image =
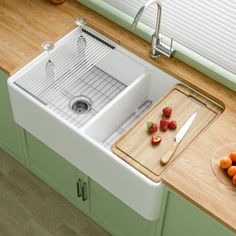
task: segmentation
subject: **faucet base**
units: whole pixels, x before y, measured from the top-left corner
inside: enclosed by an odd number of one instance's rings
[[[159,34],[153,34],[151,40],[151,45],[150,52],[149,54],[151,58],[156,58],[160,56],[158,54],[155,47],[161,43],[161,38]]]
[[[165,44],[161,41],[162,36],[157,34],[153,34],[155,35],[152,35],[151,47],[149,55],[152,59],[156,59],[160,57],[162,55],[164,55],[170,58],[171,57],[175,54],[175,50],[170,46],[170,47]]]
[[[153,56],[153,53],[151,49],[149,53],[150,58],[155,59],[157,59],[161,57],[161,54],[160,54],[156,52]]]

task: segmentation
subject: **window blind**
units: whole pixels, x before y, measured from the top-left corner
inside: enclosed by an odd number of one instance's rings
[[[186,0],[160,0],[162,7],[161,32],[165,35],[174,38],[174,40],[204,57],[235,74],[236,74],[236,1],[234,0]],[[139,9],[146,0],[103,0],[107,3],[117,8],[130,16],[134,17]],[[145,11],[141,20],[145,24],[153,28],[154,28],[156,16],[156,6],[154,5]]]

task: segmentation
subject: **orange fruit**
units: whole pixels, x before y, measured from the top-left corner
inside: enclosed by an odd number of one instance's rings
[[[236,175],[234,175],[234,177],[232,179],[233,184],[236,185]]]
[[[232,167],[232,161],[230,157],[226,156],[222,157],[220,159],[220,167],[223,169],[228,169],[231,165]]]
[[[232,176],[236,175],[236,166],[232,166],[228,168],[227,172],[230,177],[234,177]]]
[[[233,162],[236,162],[236,151],[234,151],[230,153],[229,156]]]

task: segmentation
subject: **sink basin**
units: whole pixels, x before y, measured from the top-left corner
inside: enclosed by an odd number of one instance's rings
[[[76,42],[78,35],[78,29],[74,30],[57,42],[51,56],[56,68],[56,75],[53,80],[46,77],[45,66],[47,54],[43,53],[11,77],[8,81],[9,90],[15,121],[21,126],[81,170],[114,195],[145,218],[149,220],[156,220],[159,216],[163,188],[163,184],[153,182],[111,152],[111,144],[140,117],[152,104],[160,98],[179,81],[146,62],[88,27],[84,32],[87,43],[86,50],[82,53],[78,52]]]

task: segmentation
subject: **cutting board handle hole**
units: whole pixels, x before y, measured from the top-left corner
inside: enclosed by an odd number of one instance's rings
[[[194,102],[195,103],[203,107],[207,107],[207,105],[208,104],[204,103],[204,101],[198,100],[194,97],[192,95],[188,95],[188,98]]]

